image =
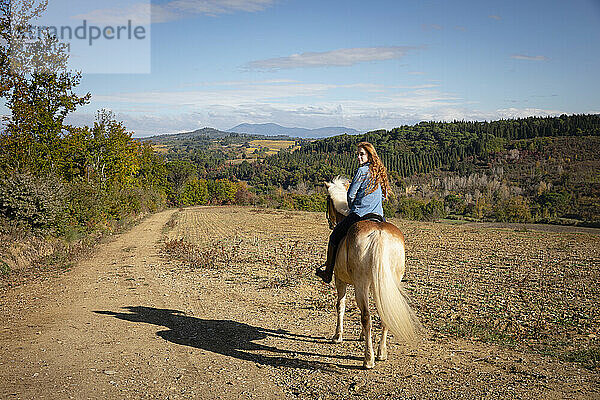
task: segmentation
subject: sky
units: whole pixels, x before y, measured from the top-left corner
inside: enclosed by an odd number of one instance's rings
[[[136,41],[136,50],[117,50],[114,40],[104,42],[109,51],[101,51],[102,39],[90,46],[97,55],[74,55],[73,59],[86,59],[106,74],[85,66],[77,93],[92,93],[91,102],[68,117],[71,124],[91,124],[98,109],[110,109],[136,137],[179,132],[208,127],[227,130],[240,123],[275,123],[290,127],[316,128],[328,126],[343,126],[363,131],[392,128],[421,121],[482,120],[581,113],[600,113],[600,0],[419,1],[207,0],[154,0],[149,13],[148,2],[129,0],[80,1],[61,10],[73,26],[83,19],[102,28],[124,17],[145,28],[144,40]],[[127,72],[110,71],[108,66],[120,63],[131,68]]]

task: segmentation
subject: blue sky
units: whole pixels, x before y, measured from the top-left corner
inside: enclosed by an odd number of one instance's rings
[[[137,136],[194,130],[206,126],[226,130],[240,123],[273,123],[302,127],[345,126],[364,131],[415,123],[424,120],[490,120],[525,116],[600,112],[600,0],[548,1],[528,0],[484,1],[369,1],[255,0],[163,0],[153,1],[149,65],[151,73],[129,74],[97,74],[84,72],[80,92],[92,92],[92,103],[79,109],[70,119],[75,123],[90,123],[96,110],[108,107]],[[140,15],[135,0],[107,0],[93,3],[95,9],[71,10],[72,19],[83,18],[98,24],[109,23],[111,15]]]

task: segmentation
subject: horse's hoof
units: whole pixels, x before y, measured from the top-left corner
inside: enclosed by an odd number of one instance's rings
[[[338,344],[343,342],[343,340],[341,336],[340,337],[336,336],[335,336],[330,340],[334,343]]]
[[[379,361],[383,361],[387,360],[388,356],[387,358],[387,355],[379,355],[375,358]]]
[[[363,364],[363,368],[368,370],[369,369],[373,369],[375,365],[376,364],[372,361],[373,362],[364,362]]]

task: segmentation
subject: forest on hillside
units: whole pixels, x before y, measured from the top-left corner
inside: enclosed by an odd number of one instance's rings
[[[254,162],[230,163],[221,150],[197,148],[189,151],[168,154],[200,178],[209,180],[222,179],[247,183],[253,200],[277,192],[282,196],[323,196],[322,183],[336,175],[351,176],[358,165],[354,155],[356,144],[361,141],[368,141],[374,144],[388,169],[395,194],[385,206],[386,213],[412,219],[438,219],[444,217],[474,220],[598,225],[600,218],[600,115],[563,115],[558,117],[535,117],[487,122],[424,122],[411,126],[402,126],[389,131],[381,130],[359,135],[345,135],[305,142],[292,151],[282,151]]]

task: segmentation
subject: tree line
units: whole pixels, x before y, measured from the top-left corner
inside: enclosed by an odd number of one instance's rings
[[[245,181],[258,193],[266,194],[281,187],[284,191],[319,192],[322,182],[338,174],[351,177],[358,165],[354,154],[357,142],[366,141],[373,143],[387,168],[397,196],[387,206],[388,214],[420,219],[433,219],[445,216],[481,220],[575,223],[598,223],[600,211],[600,190],[596,179],[589,172],[598,167],[600,115],[562,115],[558,117],[535,117],[487,122],[424,122],[411,126],[403,126],[387,131],[381,130],[359,135],[343,135],[303,143],[299,150],[282,151],[259,162],[231,165],[224,162],[205,171],[207,177]],[[482,186],[449,187],[435,183],[453,178],[466,178],[485,175],[488,183]]]

